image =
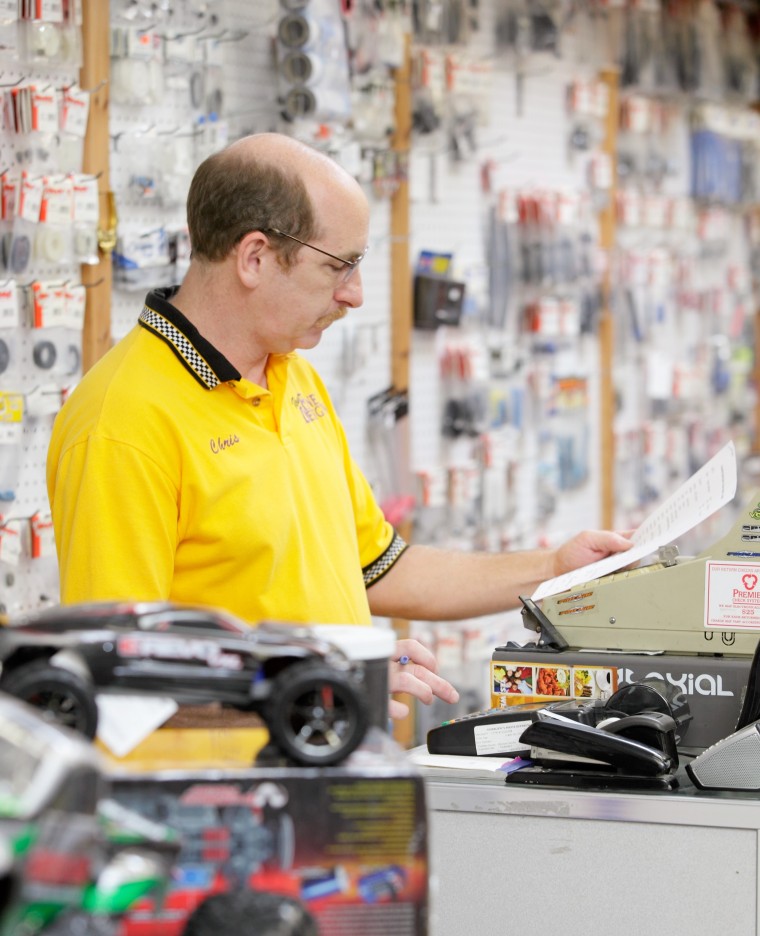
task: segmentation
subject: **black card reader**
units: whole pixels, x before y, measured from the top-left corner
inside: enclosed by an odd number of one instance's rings
[[[536,718],[538,712],[546,707],[546,702],[536,702],[518,704],[506,707],[484,710],[454,718],[427,732],[427,750],[432,754],[474,756],[496,756],[515,757],[528,752],[531,745],[519,741],[521,734]]]

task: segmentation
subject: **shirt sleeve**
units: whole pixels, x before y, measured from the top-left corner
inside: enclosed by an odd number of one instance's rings
[[[366,588],[370,586],[385,575],[407,548],[408,544],[404,540],[395,530],[393,537],[389,545],[382,555],[376,560],[369,565],[363,568],[363,575]]]

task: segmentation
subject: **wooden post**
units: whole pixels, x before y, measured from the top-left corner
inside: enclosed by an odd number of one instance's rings
[[[409,249],[410,221],[408,172],[412,123],[411,58],[411,37],[408,33],[405,38],[403,63],[395,70],[395,131],[391,147],[398,160],[398,186],[391,200],[390,230],[391,234],[391,370],[393,387],[399,391],[408,390],[412,320],[412,281]]]
[[[83,372],[88,369],[109,349],[111,342],[111,306],[112,272],[111,253],[115,238],[115,217],[113,198],[110,188],[109,165],[110,31],[110,0],[82,0],[83,61],[79,82],[81,89],[91,92],[89,119],[84,145],[83,172],[98,177],[100,220],[98,232],[100,262],[96,265],[83,264],[81,268],[81,281],[86,287],[86,304],[82,346],[82,358]]]
[[[403,62],[394,72],[395,94],[395,129],[392,146],[397,159],[398,185],[391,199],[390,231],[391,235],[390,257],[391,293],[391,373],[393,387],[399,391],[409,391],[410,354],[412,329],[412,280],[409,250],[410,220],[408,172],[412,122],[411,59],[411,36],[407,34],[404,41]],[[414,744],[414,709],[410,704],[410,716],[394,723],[394,737],[404,748]],[[398,637],[409,637],[410,626],[408,621],[393,619],[392,624]],[[401,536],[408,540],[411,536],[411,520],[398,529]]]
[[[610,186],[608,202],[599,213],[599,246],[608,259],[601,285],[601,311],[599,324],[600,404],[600,482],[601,500],[600,511],[602,528],[613,529],[615,521],[615,443],[614,424],[615,420],[614,351],[614,325],[611,307],[611,273],[609,264],[615,243],[616,213],[616,191],[617,169],[616,156],[619,113],[618,72],[611,69],[602,72],[598,78],[608,89],[608,104],[602,149],[610,158],[612,170],[612,181]]]

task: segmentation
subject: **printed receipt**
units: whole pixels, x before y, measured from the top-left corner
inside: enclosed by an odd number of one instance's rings
[[[667,545],[690,530],[726,504],[735,496],[737,484],[736,452],[731,441],[700,469],[642,523],[632,535],[633,545],[630,550],[616,554],[542,583],[531,596],[534,601],[559,593],[627,566]]]

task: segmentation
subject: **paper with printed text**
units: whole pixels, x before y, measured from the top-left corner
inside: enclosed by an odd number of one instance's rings
[[[649,555],[683,535],[734,498],[737,486],[736,454],[733,442],[729,443],[667,499],[636,529],[631,538],[634,545],[630,549],[546,581],[537,588],[531,598],[536,601],[598,578],[631,564]]]

